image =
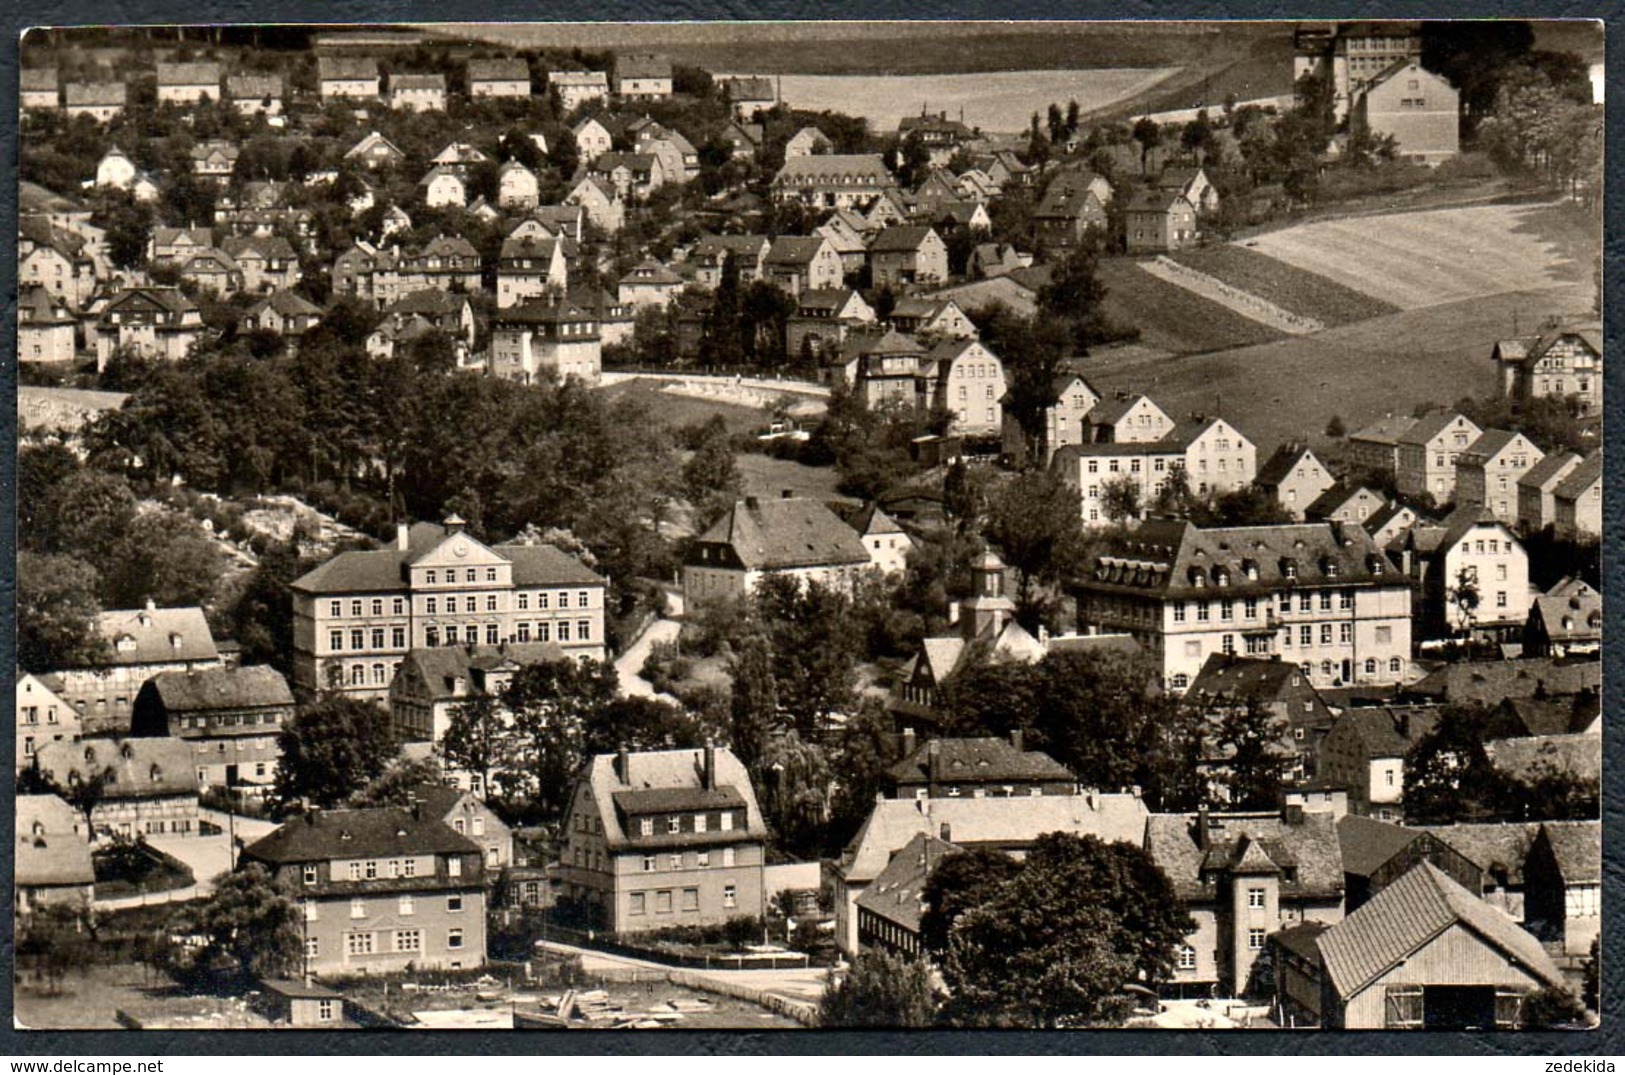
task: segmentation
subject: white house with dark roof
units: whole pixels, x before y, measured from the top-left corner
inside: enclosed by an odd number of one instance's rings
[[[147,680],[135,697],[130,734],[145,737],[175,737],[190,744],[198,787],[230,787],[267,790],[274,782],[281,753],[278,736],[294,714],[294,698],[282,674],[267,666],[205,668],[186,672],[163,672]]]
[[[1337,522],[1363,525],[1388,503],[1382,495],[1366,486],[1351,487],[1342,483],[1334,483],[1309,503],[1302,511],[1303,519],[1312,522]]]
[[[1467,503],[1438,524],[1417,524],[1394,544],[1401,568],[1416,581],[1418,626],[1423,638],[1438,639],[1470,635],[1474,638],[1510,641],[1521,635],[1533,597],[1529,587],[1529,560],[1527,552],[1508,526],[1480,505]],[[1465,591],[1473,594],[1469,608]]]
[[[60,105],[59,73],[57,68],[43,68],[23,67],[19,72],[20,108],[24,110],[56,110]]]
[[[283,108],[285,89],[282,75],[275,73],[254,73],[245,72],[227,76],[225,99],[241,114],[250,116],[259,113],[274,116],[280,115]]]
[[[219,63],[211,61],[172,63],[160,62],[156,64],[156,91],[158,103],[192,104],[207,100],[219,100],[221,96],[222,68]]]
[[[386,700],[390,682],[411,648],[474,644],[497,645],[540,637],[543,623],[549,636],[567,655],[603,659],[606,580],[550,545],[514,543],[486,545],[465,532],[464,521],[452,515],[442,524],[401,525],[395,544],[379,550],[343,552],[293,582],[295,686],[304,690],[333,689],[360,700]]]
[[[496,276],[497,290],[496,300],[499,308],[506,308],[549,293],[560,294],[568,288],[568,270],[564,251],[565,241],[557,238],[518,238],[511,236],[504,240],[500,250]]]
[[[106,647],[93,659],[80,666],[51,670],[61,686],[56,693],[78,711],[85,735],[120,734],[129,730],[134,699],[142,685],[153,676],[167,671],[185,672],[220,666],[221,657],[201,608],[157,608],[150,603],[143,609],[102,612],[96,617],[96,630]]]
[[[1254,483],[1296,519],[1301,521],[1305,516],[1305,509],[1336,482],[1334,477],[1315,453],[1304,444],[1287,443],[1280,446],[1259,469]]]
[[[820,501],[787,494],[777,500],[748,497],[738,502],[694,542],[683,566],[684,595],[690,606],[699,601],[736,598],[750,594],[764,575],[780,574],[843,589],[851,587],[857,575],[872,566],[870,552],[857,532]]]
[[[762,264],[762,277],[795,297],[804,291],[836,289],[843,285],[844,271],[840,255],[825,236],[809,236],[781,236],[774,238]]]
[[[1583,321],[1556,327],[1542,336],[1500,340],[1493,349],[1492,358],[1499,366],[1502,395],[1517,400],[1540,398],[1577,400],[1581,414],[1598,414],[1601,410],[1603,385],[1602,351],[1603,343],[1600,322]]]
[[[1555,490],[1562,480],[1578,466],[1582,458],[1572,452],[1559,449],[1548,454],[1519,477],[1517,483],[1517,523],[1530,532],[1537,532],[1555,523]]]
[[[109,122],[125,109],[128,97],[128,85],[122,81],[105,82],[69,82],[63,86],[64,111],[69,118],[81,115],[89,115],[101,124]]]
[[[1426,493],[1440,506],[1455,500],[1456,463],[1459,456],[1470,449],[1484,431],[1464,415],[1442,410],[1417,419],[1396,437],[1397,452],[1396,485],[1401,495],[1416,496]]]
[[[1493,429],[1484,432],[1466,451],[1458,455],[1456,463],[1456,502],[1461,505],[1473,504],[1482,505],[1499,520],[1510,525],[1516,524],[1520,516],[1518,481],[1544,458],[1544,452],[1522,433]]]
[[[444,74],[408,73],[391,73],[389,80],[389,103],[392,110],[419,112],[435,111],[444,112],[446,105],[446,80]]]
[[[548,88],[557,93],[563,113],[570,113],[588,102],[601,101],[609,94],[608,74],[601,71],[576,71],[560,70],[548,72],[547,79]]]
[[[62,683],[54,676],[40,676],[24,672],[19,674],[15,685],[16,733],[14,763],[19,770],[31,765],[34,752],[46,743],[60,740],[73,741],[80,738],[82,727],[78,710],[59,695]]]
[[[470,98],[529,98],[531,91],[531,77],[528,62],[516,56],[486,59],[470,59],[467,63],[467,78]]]
[[[205,329],[199,308],[176,287],[144,287],[123,290],[104,307],[95,324],[95,340],[98,370],[104,369],[116,351],[129,348],[149,358],[172,362],[185,358],[193,345],[202,340]]]
[[[1599,448],[1588,455],[1553,490],[1556,528],[1560,534],[1580,538],[1600,538],[1602,531],[1602,477],[1603,465],[1602,450]]]
[[[884,191],[895,186],[895,181],[879,154],[825,154],[789,156],[772,181],[771,188],[774,200],[781,203],[792,202],[815,208],[851,208],[867,210]]]
[[[666,100],[673,95],[673,69],[670,59],[662,55],[650,53],[622,53],[615,58],[612,75],[613,93],[626,102]]]
[[[745,765],[725,746],[691,749],[595,755],[572,793],[559,836],[557,877],[563,898],[579,902],[604,931],[628,933],[688,925],[713,925],[740,918],[761,917],[768,913],[764,867],[768,830]]]
[[[201,835],[199,828],[198,784],[192,769],[192,750],[182,739],[172,738],[108,738],[45,743],[35,754],[34,768],[61,788],[96,779],[104,787],[90,814],[90,826],[95,834],[128,837],[160,835],[181,836]]]
[[[317,59],[319,92],[322,100],[378,98],[380,94],[380,74],[376,58],[362,56],[322,56]]]
[[[495,375],[530,383],[549,372],[561,380],[574,377],[588,384],[596,384],[600,376],[603,338],[596,315],[555,294],[500,308],[493,316],[491,328],[490,371]]]
[[[83,815],[55,794],[23,794],[15,796],[15,852],[13,876],[17,918],[25,918],[43,907],[67,907],[88,915],[93,900],[95,877],[87,827]]]

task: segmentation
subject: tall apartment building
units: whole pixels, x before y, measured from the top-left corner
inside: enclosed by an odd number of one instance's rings
[[[1185,520],[1155,519],[1146,521],[1095,558],[1089,575],[1073,581],[1081,632],[1120,632],[1132,635],[1160,664],[1167,689],[1186,690],[1210,655],[1217,653],[1279,658],[1297,664],[1314,687],[1402,682],[1411,654],[1411,592],[1409,583],[1362,527],[1331,523],[1200,529]]]
[[[378,550],[344,552],[292,583],[294,610],[294,685],[301,690],[334,689],[358,699],[386,701],[390,682],[410,648],[554,641],[566,655],[603,659],[606,580],[551,545],[513,543],[488,546],[466,533],[464,521],[453,514],[442,524],[401,525],[394,546]]]

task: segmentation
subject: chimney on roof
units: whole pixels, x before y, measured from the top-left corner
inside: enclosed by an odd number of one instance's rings
[[[629,751],[627,746],[623,743],[618,749],[615,764],[615,774],[622,783],[630,784],[629,771]]]
[[[1024,748],[1024,734],[1023,729],[1019,728],[1012,729],[1010,737],[1013,749],[1018,752],[1023,752]]]
[[[414,795],[409,798],[409,810],[414,820],[421,821],[423,817],[423,801],[418,797]]]
[[[409,547],[409,526],[405,521],[397,522],[396,547],[398,551],[407,551]]]
[[[951,824],[945,821],[940,824],[939,831],[939,838],[945,842],[951,842],[952,835],[951,830]]]
[[[916,733],[912,727],[905,727],[901,734],[901,751],[904,758],[908,757],[913,754],[916,746]]]
[[[1287,803],[1284,807],[1283,818],[1286,824],[1290,826],[1302,826],[1305,815],[1304,807],[1301,801]]]
[[[1197,826],[1196,837],[1198,847],[1204,851],[1209,850],[1210,840],[1210,829],[1209,807],[1205,803],[1199,806],[1197,813]]]
[[[705,790],[711,791],[716,789],[716,747],[708,741],[704,746],[703,757],[704,761],[703,776],[703,785]]]

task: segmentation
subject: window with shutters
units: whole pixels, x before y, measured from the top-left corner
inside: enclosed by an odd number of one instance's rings
[[[1424,991],[1421,985],[1389,985],[1385,993],[1385,1027],[1391,1029],[1414,1029],[1423,1026],[1424,1006]]]

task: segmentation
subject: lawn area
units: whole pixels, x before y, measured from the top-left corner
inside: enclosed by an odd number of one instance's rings
[[[1311,272],[1239,245],[1222,244],[1187,250],[1170,255],[1173,260],[1208,274],[1297,315],[1315,319],[1328,326],[1340,325],[1395,312],[1398,306],[1371,297],[1315,272]]]
[[[1561,205],[1541,203],[1484,205],[1318,221],[1260,234],[1246,242],[1251,249],[1405,310],[1490,295],[1590,280],[1593,266],[1583,244],[1584,227],[1570,220],[1576,213]]]
[[[15,1016],[19,1026],[40,1029],[119,1029],[116,1013],[119,1009],[149,1004],[156,993],[148,987],[152,980],[149,971],[133,962],[91,966],[84,976],[74,971],[65,978],[60,995],[49,995],[34,982],[31,973],[15,987]],[[166,978],[161,984],[166,990],[170,988]]]
[[[836,490],[837,476],[834,467],[811,467],[795,462],[752,453],[736,455],[736,460],[742,479],[745,494],[764,498],[780,496],[783,490],[791,490],[796,496],[811,497],[821,500],[846,499]]]
[[[713,415],[721,415],[727,424],[730,433],[748,432],[766,426],[770,418],[763,409],[661,391],[661,381],[642,378],[599,389],[610,400],[632,400],[642,404],[655,421],[664,426],[675,429],[694,423],[708,421]]]
[[[1179,286],[1142,271],[1135,259],[1113,258],[1100,261],[1099,277],[1109,290],[1104,305],[1107,316],[1117,323],[1140,328],[1142,345],[1177,354],[1209,352],[1279,340],[1283,334],[1199,296]]]
[[[1084,372],[1101,392],[1120,388],[1147,392],[1172,414],[1217,413],[1236,423],[1257,444],[1261,460],[1285,439],[1319,440],[1332,415],[1340,416],[1351,430],[1386,413],[1409,413],[1422,402],[1449,403],[1466,395],[1486,396],[1496,391],[1496,372],[1489,358],[1495,340],[1514,334],[1514,314],[1520,331],[1529,331],[1548,315],[1585,311],[1589,284],[1477,298],[1390,314],[1306,336],[1212,353],[1168,357],[1145,352],[1136,359],[1119,354]]]

